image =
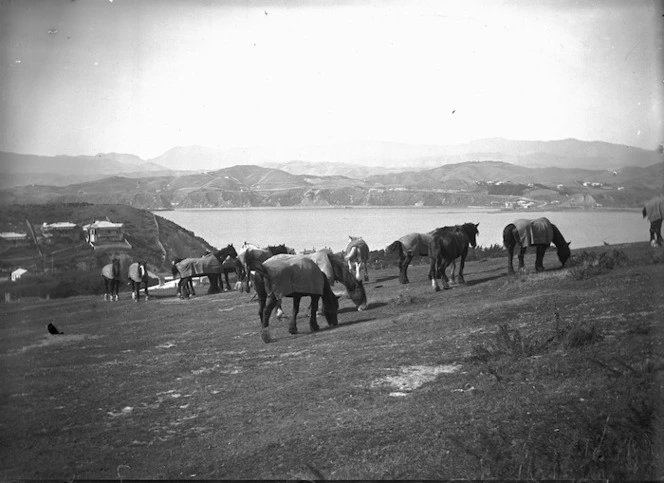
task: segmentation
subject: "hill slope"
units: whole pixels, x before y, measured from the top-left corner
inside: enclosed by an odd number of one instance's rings
[[[207,250],[212,248],[206,241],[189,231],[170,221],[143,210],[124,205],[110,204],[59,203],[39,205],[14,205],[3,208],[0,212],[0,231],[11,231],[26,232],[26,219],[32,227],[36,235],[28,247],[7,249],[0,254],[2,268],[6,270],[20,266],[27,269],[82,270],[90,270],[100,268],[116,256],[123,260],[123,270],[133,261],[144,259],[148,262],[151,271],[158,273],[169,273],[172,260],[178,258],[201,256]],[[39,227],[44,223],[68,221],[82,226],[92,221],[107,219],[118,224],[123,222],[126,241],[131,245],[131,249],[114,248],[105,250],[94,250],[85,242],[82,233],[79,241],[63,240],[48,241],[42,236]]]

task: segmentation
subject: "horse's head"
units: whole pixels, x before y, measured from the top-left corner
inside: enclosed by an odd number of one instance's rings
[[[478,229],[479,223],[475,224],[471,223],[463,223],[462,228],[469,240],[470,244],[475,249],[477,245],[477,241],[476,239],[479,234],[479,230]]]
[[[644,219],[647,215],[647,211],[645,206],[644,205],[642,212],[643,217]]]
[[[561,246],[557,246],[557,254],[560,261],[563,267],[564,267],[566,263],[570,258],[571,256],[571,252],[569,246],[571,244],[571,240],[570,242],[566,242],[559,245]]]

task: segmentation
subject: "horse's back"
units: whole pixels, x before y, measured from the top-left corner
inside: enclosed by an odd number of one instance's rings
[[[354,259],[360,258],[358,259],[365,261],[369,258],[369,248],[366,242],[360,237],[351,238],[346,247],[345,252],[348,255],[355,247],[356,249]]]
[[[330,285],[333,285],[335,280],[335,272],[332,258],[333,256],[330,250],[322,249],[310,254],[306,255],[305,256],[313,260],[325,275],[328,279]]]
[[[467,234],[456,226],[445,226],[437,229],[431,232],[430,236],[429,249],[437,256],[441,256],[446,259],[452,260],[462,255],[470,243]]]
[[[289,296],[296,294],[323,295],[326,276],[315,262],[306,255],[291,255],[282,254],[271,257],[262,264],[269,276],[270,282],[270,287],[269,291],[279,298]]]
[[[549,245],[553,239],[553,224],[545,217],[534,219],[519,219],[514,221],[513,224],[518,232],[519,242],[522,247],[527,247],[533,245]]]
[[[144,280],[147,276],[147,269],[143,277],[141,277],[139,263],[135,262],[129,266],[128,271],[128,277],[135,282],[140,282]]]
[[[661,195],[650,200],[644,205],[644,209],[649,222],[654,222],[660,220],[664,218],[664,195]]]
[[[401,237],[398,241],[402,244],[404,251],[416,255],[424,256],[428,255],[429,245],[431,238],[431,232],[429,233],[410,233]]]
[[[108,264],[103,267],[101,272],[102,276],[108,279],[115,279],[119,278],[119,273],[114,273],[113,266],[113,264]]]

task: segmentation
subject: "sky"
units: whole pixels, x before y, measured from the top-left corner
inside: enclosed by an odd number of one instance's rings
[[[16,0],[0,0],[0,151],[44,155],[89,155],[114,152],[135,154],[148,161],[175,147],[194,145],[223,149],[252,146],[296,147],[364,140],[449,146],[487,137],[544,141],[570,138],[623,144],[654,150],[664,141],[663,111],[664,99],[664,2],[639,0],[574,1],[570,0],[384,1]]]

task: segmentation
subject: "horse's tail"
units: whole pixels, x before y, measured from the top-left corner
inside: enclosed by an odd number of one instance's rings
[[[399,250],[399,254],[403,254],[403,245],[401,241],[397,240],[392,243],[386,247],[386,252],[389,253]]]
[[[339,303],[337,297],[334,293],[328,280],[323,272],[323,281],[324,281],[322,298],[324,314],[330,326],[336,326],[338,322],[338,315]]]
[[[515,244],[514,229],[516,228],[514,224],[508,224],[503,231],[503,243],[506,248],[513,247]]]

